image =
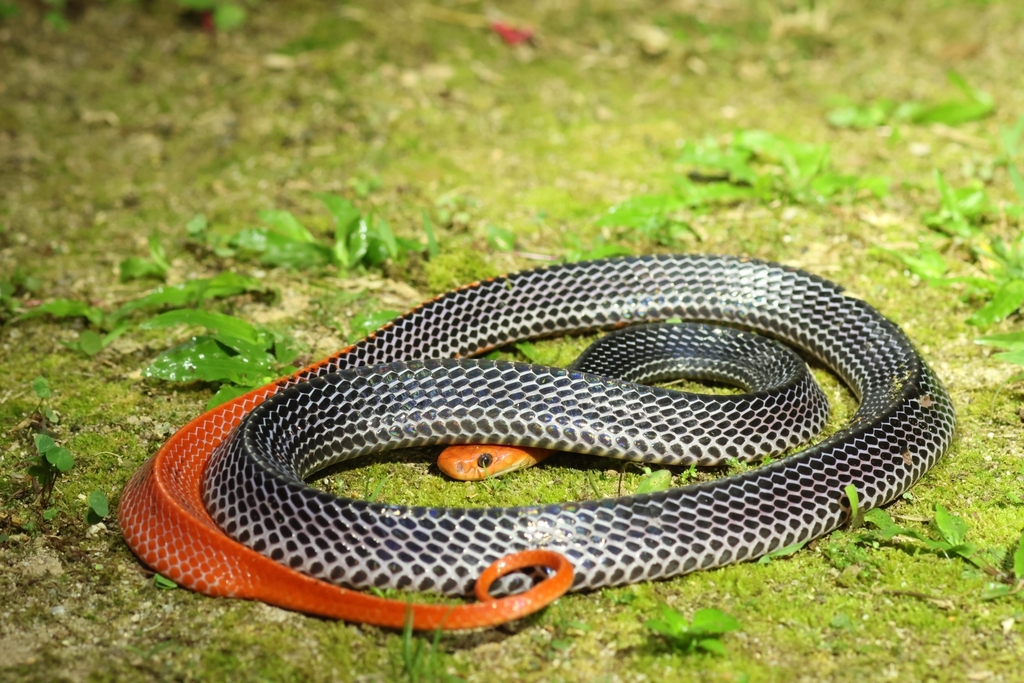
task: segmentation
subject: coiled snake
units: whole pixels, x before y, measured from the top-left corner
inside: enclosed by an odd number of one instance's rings
[[[130,481],[121,499],[119,518],[127,543],[145,563],[181,584],[207,594],[253,598],[307,612],[392,626],[404,622],[404,604],[342,590],[327,581],[353,587],[397,587],[464,595],[488,565],[512,551],[531,553],[488,571],[485,585],[510,568],[544,564],[558,571],[526,593],[461,607],[417,606],[410,611],[416,628],[462,628],[501,622],[537,609],[535,602],[569,588],[584,589],[661,578],[754,558],[836,529],[849,514],[845,488],[853,484],[865,509],[889,503],[913,485],[949,446],[955,417],[948,394],[900,329],[871,307],[817,276],[771,263],[733,257],[690,255],[609,259],[536,269],[469,285],[425,303],[335,356],[208,412],[182,428]],[[637,496],[516,508],[449,509],[405,507],[338,498],[307,486],[302,479],[330,464],[371,452],[432,443],[518,443],[650,462],[707,464],[727,457],[754,458],[766,452],[765,443],[790,439],[767,435],[770,415],[801,431],[786,406],[770,406],[730,427],[723,422],[734,406],[732,397],[679,399],[677,394],[569,370],[497,361],[459,360],[518,340],[610,328],[674,317],[732,325],[783,340],[828,366],[853,390],[861,404],[850,422],[828,439],[785,458],[720,480]],[[570,572],[550,550],[568,558],[576,571]]]

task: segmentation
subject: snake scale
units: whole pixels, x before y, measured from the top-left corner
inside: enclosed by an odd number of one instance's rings
[[[509,552],[534,549],[557,551],[574,564],[573,591],[662,578],[758,557],[838,528],[850,514],[845,488],[854,485],[864,510],[889,503],[908,489],[937,461],[951,441],[956,418],[947,392],[901,330],[869,305],[820,277],[776,264],[729,256],[677,255],[607,259],[529,270],[469,285],[423,304],[333,357],[202,416],[181,430],[128,484],[119,510],[122,529],[131,548],[152,567],[200,592],[262,599],[305,611],[328,613],[316,600],[274,595],[264,571],[298,586],[392,587],[464,595],[487,566]],[[303,479],[328,465],[369,453],[424,444],[506,442],[658,463],[710,464],[729,457],[757,459],[774,440],[788,447],[790,437],[768,436],[770,415],[799,432],[801,415],[771,404],[752,415],[734,415],[731,396],[680,399],[674,393],[570,370],[508,362],[465,359],[518,340],[614,328],[675,317],[738,327],[781,340],[836,371],[861,402],[850,422],[822,442],[758,468],[717,480],[644,495],[513,508],[448,509],[396,506],[335,497],[308,486]]]

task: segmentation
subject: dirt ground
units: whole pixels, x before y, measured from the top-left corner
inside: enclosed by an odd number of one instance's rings
[[[344,346],[362,312],[404,309],[458,284],[613,244],[635,253],[698,252],[740,254],[778,261],[828,277],[878,308],[904,329],[947,384],[958,408],[958,436],[948,455],[888,513],[927,534],[938,503],[964,519],[976,546],[1012,550],[1024,526],[1020,384],[996,391],[1013,370],[972,339],[1020,328],[1017,316],[980,330],[964,322],[978,306],[955,288],[929,287],[884,250],[914,251],[922,241],[945,250],[958,273],[975,273],[964,248],[926,228],[921,215],[938,207],[934,168],[955,188],[977,182],[998,203],[1015,198],[1001,160],[1000,132],[1024,113],[1024,3],[979,0],[675,1],[541,0],[495,5],[468,0],[424,2],[251,2],[241,27],[212,32],[170,0],[73,3],[63,31],[44,19],[44,3],[17,2],[18,13],[0,20],[0,281],[31,276],[38,284],[13,295],[20,310],[63,297],[109,310],[161,284],[153,279],[120,282],[120,262],[145,255],[153,231],[167,250],[169,285],[230,271],[259,278],[271,295],[243,294],[214,307],[292,336],[309,362]],[[991,576],[962,559],[928,551],[920,543],[858,543],[858,531],[837,531],[785,559],[743,564],[664,581],[567,596],[536,616],[497,629],[442,635],[430,663],[402,660],[409,647],[429,649],[433,639],[309,617],[260,604],[159,588],[119,535],[115,505],[127,479],[177,428],[202,411],[214,389],[209,383],[171,384],[142,377],[154,356],[187,338],[182,329],[132,330],[92,357],[69,348],[90,328],[84,319],[0,319],[0,679],[14,681],[196,680],[739,681],[1019,681],[1024,652],[1024,602],[1019,595],[982,600]],[[685,143],[753,128],[830,148],[832,165],[842,173],[890,178],[889,195],[817,201],[738,201],[687,212],[688,231],[661,237],[595,224],[611,205],[639,195],[669,192],[684,169],[677,160]],[[325,243],[334,230],[317,192],[337,193],[388,220],[397,237],[424,242],[423,213],[435,226],[439,251],[376,267],[291,269],[215,254],[191,241],[185,224],[199,213],[223,236],[257,224],[260,210],[288,210]],[[564,458],[492,485],[447,483],[418,452],[374,458],[319,485],[394,503],[492,505],[584,499],[616,492],[619,465]],[[995,100],[994,115],[965,125],[883,125],[860,130],[830,127],[825,115],[837,106],[883,99],[937,102],[961,97],[945,76],[951,68]],[[742,629],[724,636],[725,656],[675,651],[645,626],[664,602],[688,618],[699,608],[717,608],[740,619]],[[27,469],[44,409],[59,417],[48,429],[76,460],[43,503]],[[853,400],[833,375],[815,370],[834,404],[830,430],[850,414]],[[536,351],[547,363],[567,364],[587,340],[540,341]],[[111,513],[99,525],[86,522],[87,496],[97,488],[109,497]],[[496,20],[534,30],[532,40],[509,46],[489,26]],[[1021,228],[1004,216],[987,228],[1012,238]],[[46,376],[54,394],[41,405],[30,384]]]

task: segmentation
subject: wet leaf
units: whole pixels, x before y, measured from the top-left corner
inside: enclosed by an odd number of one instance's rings
[[[144,376],[175,382],[187,382],[197,380],[215,382],[230,382],[249,387],[258,386],[273,378],[273,358],[265,352],[249,354],[235,353],[210,336],[198,336],[161,354],[144,370]]]

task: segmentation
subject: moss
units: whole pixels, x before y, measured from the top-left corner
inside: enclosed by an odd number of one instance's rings
[[[491,263],[469,249],[452,252],[447,252],[439,255],[428,262],[425,267],[427,284],[430,291],[434,293],[440,293],[462,285],[487,279],[501,273]]]
[[[961,418],[957,440],[948,455],[890,513],[927,520],[939,502],[969,522],[971,543],[1004,549],[1020,535],[1024,481],[1017,410],[1024,395],[1012,385],[995,400],[995,389],[1011,371],[973,344],[969,305],[953,290],[926,287],[874,247],[909,249],[928,236],[919,213],[937,203],[930,174],[938,166],[954,186],[963,186],[997,158],[998,129],[1020,115],[1020,3],[914,0],[897,3],[834,4],[824,27],[791,3],[598,3],[513,3],[502,10],[538,28],[537,45],[511,49],[485,30],[431,17],[408,2],[377,12],[370,4],[262,3],[238,33],[209,36],[180,26],[174,3],[94,5],[63,34],[50,31],[30,6],[0,27],[0,157],[0,280],[20,266],[44,283],[38,298],[72,297],[111,307],[145,291],[152,283],[118,283],[116,264],[145,252],[148,233],[159,231],[177,282],[229,269],[256,276],[283,294],[277,302],[240,298],[224,308],[289,331],[319,355],[344,343],[348,317],[365,309],[410,307],[423,297],[498,273],[538,265],[601,241],[643,252],[676,250],[744,254],[781,261],[830,278],[876,306],[908,332],[950,388]],[[137,372],[180,332],[134,332],[92,359],[66,349],[85,325],[39,319],[0,326],[0,593],[0,678],[15,680],[403,680],[401,634],[305,617],[261,605],[158,589],[119,537],[113,515],[103,528],[87,529],[83,496],[99,487],[115,502],[127,478],[178,427],[202,410],[211,388],[144,382]],[[625,681],[693,679],[713,681],[1017,680],[1023,648],[1021,599],[979,600],[988,577],[964,561],[923,551],[914,544],[867,546],[841,530],[786,558],[564,598],[543,613],[499,629],[444,635],[424,680]],[[842,172],[891,176],[894,193],[882,202],[723,206],[687,215],[696,233],[669,245],[593,224],[612,202],[671,188],[679,142],[749,126],[828,146]],[[200,212],[223,234],[254,224],[263,208],[292,210],[319,235],[330,234],[330,221],[311,192],[339,192],[388,219],[398,236],[422,240],[422,211],[431,216],[442,250],[437,258],[414,257],[383,272],[288,272],[199,253],[186,240],[183,222]],[[640,473],[615,461],[566,455],[498,483],[453,484],[438,477],[429,448],[355,462],[316,483],[331,490],[394,502],[480,506],[573,500],[634,490]],[[954,97],[941,71],[950,66],[996,98],[996,117],[953,130],[901,127],[890,135],[827,128],[823,114],[836,103],[886,97],[937,101]],[[28,383],[39,374],[50,378],[60,422],[51,431],[74,452],[77,466],[57,483],[49,522],[25,472],[36,405]],[[725,638],[726,658],[674,653],[642,626],[664,601],[688,616],[699,607],[717,607],[740,618],[744,629]],[[626,30],[634,23],[656,23],[673,37],[666,55],[645,56]],[[834,407],[826,433],[841,426],[856,404],[835,376],[815,368]],[[536,341],[538,361],[569,363],[592,337]],[[494,252],[486,241],[489,224],[515,232],[516,252]],[[1014,197],[998,167],[988,188],[998,200]],[[674,473],[678,481],[709,480],[731,469]],[[441,19],[482,13],[479,3],[460,3]],[[517,349],[500,349],[499,357],[526,360]],[[1017,318],[991,330],[1011,331]]]

